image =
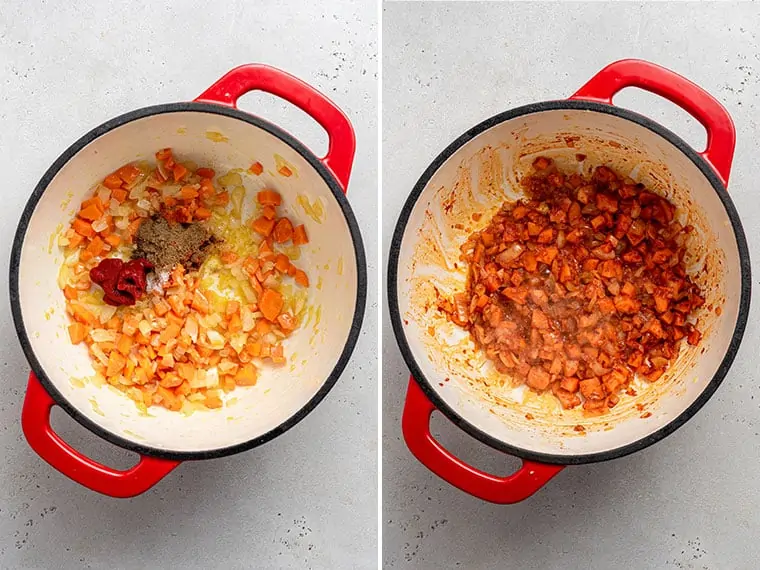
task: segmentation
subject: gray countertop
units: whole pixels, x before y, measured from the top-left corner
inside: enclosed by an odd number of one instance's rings
[[[369,294],[363,330],[349,366],[327,398],[295,428],[260,448],[228,458],[184,464],[152,490],[133,500],[117,500],[100,496],[68,480],[37,457],[26,444],[19,422],[29,368],[16,339],[4,284],[0,324],[0,538],[0,569],[15,569],[274,568],[376,568],[377,553],[377,386],[375,381],[377,322],[377,175],[377,9],[371,0],[312,3],[274,1],[214,3],[189,0],[161,3],[137,0],[114,6],[106,2],[3,2],[0,13],[0,169],[3,174],[0,237],[7,253],[0,259],[0,275],[8,275],[8,252],[22,208],[42,173],[78,137],[109,118],[139,107],[194,98],[229,69],[245,62],[263,62],[285,69],[326,93],[348,114],[357,132],[357,153],[348,196],[360,224],[369,261]],[[242,98],[240,107],[278,123],[318,150],[326,148],[325,135],[311,119],[278,99],[254,94]],[[99,440],[57,409],[53,423],[66,439],[91,455],[121,468],[132,464],[134,456]]]
[[[760,404],[757,305],[753,300],[750,319],[740,352],[723,385],[698,415],[664,441],[633,455],[605,463],[567,468],[531,499],[513,506],[496,506],[474,499],[438,479],[410,455],[400,434],[400,418],[408,375],[388,322],[387,307],[383,312],[383,554],[386,568],[439,568],[549,570],[575,568],[696,569],[753,569],[760,558],[760,479],[757,474],[760,457]],[[757,35],[760,6],[750,3],[588,3],[583,4],[531,3],[385,3],[383,18],[383,246],[386,258],[392,231],[405,198],[424,169],[447,144],[482,120],[500,112],[530,102],[567,97],[608,62],[627,57],[645,58],[675,70],[705,88],[725,104],[736,122],[738,141],[729,190],[740,214],[753,253],[760,249],[758,102],[760,94],[760,48]],[[706,138],[696,122],[672,104],[632,89],[616,98],[615,103],[649,115],[699,148]],[[440,415],[434,421],[434,431],[455,453],[479,467],[501,475],[509,473],[517,462],[461,433]]]

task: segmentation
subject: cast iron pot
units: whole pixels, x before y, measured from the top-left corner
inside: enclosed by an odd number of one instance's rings
[[[473,496],[497,503],[513,503],[529,497],[566,466],[613,459],[644,449],[678,429],[704,405],[724,379],[737,352],[746,325],[750,300],[750,261],[742,225],[726,189],[735,145],[735,129],[727,110],[704,90],[677,74],[645,61],[625,60],[608,65],[568,99],[531,104],[499,114],[475,126],[449,145],[423,173],[405,204],[393,235],[389,263],[388,296],[393,329],[411,374],[402,421],[403,434],[411,452],[434,473]],[[605,163],[665,194],[678,206],[679,215],[697,228],[694,271],[707,296],[707,308],[697,316],[705,336],[698,348],[685,347],[665,377],[651,386],[637,381],[638,396],[624,396],[611,412],[598,418],[587,418],[579,411],[565,411],[520,389],[497,388],[485,378],[486,363],[467,333],[449,323],[437,308],[436,296],[463,290],[467,274],[458,249],[469,233],[485,225],[504,200],[519,198],[518,180],[538,155],[551,156],[561,167],[582,169]],[[612,105],[612,97],[625,87],[637,87],[662,96],[689,112],[707,131],[707,148],[699,153],[666,128],[641,115]],[[522,459],[522,467],[507,478],[484,473],[449,453],[430,433],[429,418],[436,409],[471,436],[499,450]],[[479,223],[472,220],[475,213],[484,214]],[[584,436],[577,433],[576,424],[585,428]]]
[[[220,457],[252,449],[285,432],[306,416],[329,392],[345,367],[358,338],[366,300],[366,272],[364,250],[356,221],[345,195],[355,151],[355,134],[346,116],[322,94],[295,77],[266,65],[244,65],[229,72],[192,102],[159,105],[132,111],[109,121],[87,133],[64,152],[47,171],[31,195],[19,224],[12,250],[10,276],[10,298],[17,333],[32,369],[22,412],[22,426],[29,444],[43,459],[70,478],[98,492],[117,497],[128,497],[143,493],[183,461]],[[157,150],[169,146],[183,159],[214,167],[218,173],[260,162],[265,170],[260,177],[246,177],[247,201],[263,186],[280,191],[287,214],[305,224],[311,241],[299,261],[315,284],[322,279],[322,288],[310,287],[308,303],[314,308],[322,307],[321,320],[313,318],[286,340],[286,353],[299,355],[293,365],[264,371],[256,386],[235,389],[235,405],[188,416],[153,406],[143,415],[125,395],[91,383],[71,381],[93,374],[86,348],[70,344],[66,334],[67,315],[56,278],[63,258],[51,237],[68,224],[80,202],[96,182],[126,162],[151,158]],[[237,98],[252,90],[265,91],[289,101],[313,117],[328,132],[329,146],[326,156],[319,158],[291,135],[270,122],[236,109]],[[140,454],[139,463],[124,472],[110,468],[89,459],[62,440],[50,427],[50,411],[57,404],[78,422],[107,441]],[[323,203],[324,215],[318,222],[296,205],[298,196]],[[282,160],[293,167],[294,175],[285,178],[277,173]]]

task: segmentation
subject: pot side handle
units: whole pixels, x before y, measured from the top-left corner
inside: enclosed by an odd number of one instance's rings
[[[50,414],[55,402],[33,373],[30,373],[22,414],[22,429],[31,448],[43,459],[53,467],[74,481],[97,492],[116,498],[127,498],[136,496],[151,488],[177,466],[180,462],[152,457],[142,456],[136,465],[125,471],[116,470],[98,463],[79,453],[54,432],[50,424]]]
[[[451,484],[473,496],[496,504],[512,504],[526,499],[535,493],[565,467],[561,465],[550,465],[524,460],[520,469],[508,477],[498,477],[479,470],[465,463],[445,449],[431,434],[429,424],[431,415],[436,409],[419,386],[414,377],[410,377],[402,421],[402,430],[406,443],[413,455],[431,471]]]
[[[207,102],[235,108],[239,97],[251,91],[260,90],[282,98],[306,112],[324,128],[329,139],[327,155],[319,160],[336,176],[345,194],[347,188],[355,152],[355,135],[350,122],[344,113],[327,97],[303,81],[281,70],[262,64],[248,64],[234,68],[226,74],[195,99],[196,102]]]
[[[707,132],[707,148],[700,155],[712,166],[726,187],[729,178],[736,141],[736,134],[733,122],[728,112],[720,102],[702,88],[674,72],[655,64],[646,61],[634,59],[627,59],[611,63],[594,76],[574,94],[569,98],[599,102],[612,105],[612,97],[626,87],[636,87],[658,95],[681,107],[703,125]]]

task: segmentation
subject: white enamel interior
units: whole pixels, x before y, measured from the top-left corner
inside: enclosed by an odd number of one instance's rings
[[[83,415],[110,432],[140,445],[178,452],[212,451],[254,439],[281,425],[299,411],[321,389],[332,372],[348,340],[358,293],[355,249],[344,214],[323,178],[301,155],[277,137],[260,128],[232,117],[196,111],[183,111],[150,116],[132,121],[100,136],[73,156],[61,169],[45,191],[31,217],[22,250],[19,272],[20,305],[28,337],[43,370],[62,395]],[[305,223],[310,240],[297,264],[308,272],[311,283],[308,303],[313,309],[308,319],[284,344],[289,360],[282,368],[266,367],[255,387],[238,388],[229,394],[225,407],[186,416],[154,406],[149,409],[149,416],[141,415],[132,401],[106,386],[99,388],[89,383],[76,388],[71,380],[93,374],[84,345],[72,346],[67,338],[63,295],[55,283],[62,257],[51,237],[68,224],[81,201],[96,182],[120,166],[131,161],[152,159],[156,150],[171,146],[178,158],[214,167],[219,175],[233,168],[246,168],[256,160],[265,166],[262,176],[243,175],[247,202],[252,204],[256,191],[266,186],[283,194],[283,213],[297,223]],[[320,224],[307,215],[295,198],[305,195],[311,203],[320,200],[325,212]],[[294,166],[295,174],[287,178],[276,174],[275,153]],[[221,133],[227,141],[214,142],[218,137],[206,133]]]
[[[414,359],[437,394],[465,420],[498,441],[542,454],[577,455],[609,451],[647,437],[686,410],[701,394],[714,375],[726,353],[738,318],[741,278],[737,242],[725,208],[710,183],[689,158],[667,140],[639,124],[616,116],[586,110],[547,110],[504,121],[476,136],[455,152],[432,176],[413,208],[400,245],[397,286],[402,326]],[[443,357],[450,345],[474,344],[451,324],[435,320],[436,303],[430,283],[446,294],[463,289],[465,276],[458,249],[468,233],[483,226],[503,201],[520,197],[517,181],[539,154],[553,157],[562,167],[583,169],[575,153],[587,154],[585,165],[607,164],[668,196],[697,228],[700,237],[695,255],[711,261],[712,266],[702,279],[709,304],[721,305],[722,316],[706,311],[698,317],[705,336],[698,349],[684,349],[666,379],[648,386],[641,386],[638,398],[623,397],[612,413],[598,418],[584,418],[581,411],[564,414],[558,405],[534,405],[528,410],[535,418],[525,418],[526,407],[500,404],[477,387],[481,362],[459,356]],[[459,211],[464,230],[451,229],[452,214]],[[471,221],[468,212],[487,213],[479,224]],[[643,403],[652,416],[644,418],[634,404]],[[518,399],[525,396],[524,387],[508,393]],[[587,429],[583,436],[571,428],[582,423]],[[474,207],[461,205],[475,198]],[[432,247],[424,246],[424,240],[432,240]]]

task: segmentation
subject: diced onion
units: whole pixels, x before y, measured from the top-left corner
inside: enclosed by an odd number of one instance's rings
[[[221,350],[225,345],[225,340],[223,336],[218,332],[214,330],[207,330],[206,333],[209,343],[212,349],[217,350]]]
[[[108,228],[108,223],[105,218],[106,217],[104,217],[92,222],[91,226],[95,232],[101,232]]]

